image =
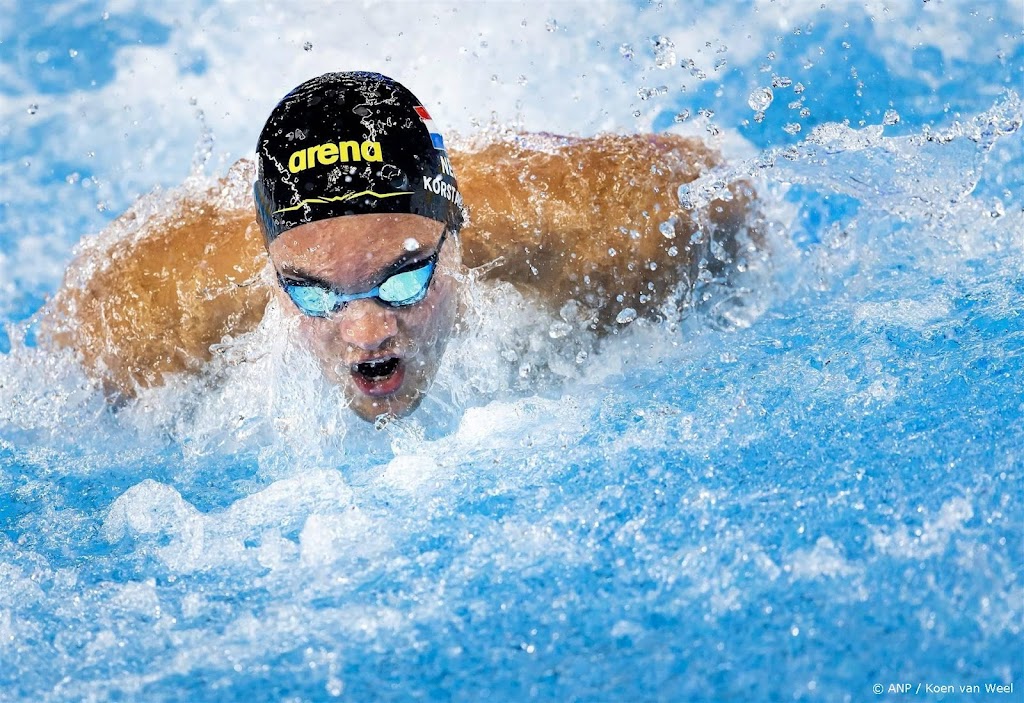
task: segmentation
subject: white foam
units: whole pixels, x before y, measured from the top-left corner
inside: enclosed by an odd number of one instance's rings
[[[879,552],[897,557],[909,559],[924,559],[941,555],[946,551],[952,538],[964,530],[965,523],[975,515],[970,501],[965,497],[955,497],[944,502],[937,512],[925,518],[921,527],[912,530],[905,524],[901,523],[889,528],[880,527],[873,530],[871,539],[872,543]]]

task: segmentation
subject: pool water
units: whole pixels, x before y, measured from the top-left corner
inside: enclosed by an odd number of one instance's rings
[[[1024,560],[1024,265],[1024,21],[1019,2],[871,2],[528,3],[323,6],[186,2],[162,9],[128,3],[13,4],[0,20],[0,323],[0,701],[332,700],[827,701],[899,700],[891,685],[909,683],[932,700],[1024,700],[1021,649]],[[57,287],[75,248],[151,189],[201,189],[251,149],[262,120],[280,94],[317,72],[356,67],[383,71],[409,84],[457,139],[510,129],[584,134],[672,130],[701,135],[726,151],[727,165],[679,191],[682,202],[698,208],[732,177],[752,178],[765,206],[771,258],[740,290],[707,287],[708,302],[678,325],[633,323],[605,343],[552,333],[554,321],[507,290],[479,286],[471,333],[454,342],[432,398],[416,415],[375,429],[347,416],[272,307],[259,331],[229,344],[204,377],[177,379],[114,411],[67,354],[38,348],[32,318]],[[969,694],[959,686],[1014,683],[1013,694]],[[226,186],[234,198],[248,191],[242,178]],[[952,693],[928,694],[923,685],[952,685]]]

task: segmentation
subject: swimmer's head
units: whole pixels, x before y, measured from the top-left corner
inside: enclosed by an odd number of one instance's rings
[[[300,331],[329,379],[343,386],[354,411],[363,419],[404,415],[416,408],[430,386],[455,323],[457,300],[457,271],[461,264],[457,236],[463,221],[461,196],[441,137],[425,108],[408,90],[392,79],[373,72],[329,73],[299,85],[276,106],[263,129],[257,148],[258,178],[254,188],[257,217],[278,278],[280,304],[298,318]]]

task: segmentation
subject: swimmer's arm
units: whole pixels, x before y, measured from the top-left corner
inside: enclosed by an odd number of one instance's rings
[[[267,259],[251,211],[223,209],[212,191],[207,196],[183,200],[167,207],[169,214],[144,221],[135,229],[133,210],[125,214],[102,235],[84,243],[65,275],[64,283],[48,305],[42,320],[43,342],[73,350],[89,375],[101,382],[110,396],[134,396],[138,389],[162,384],[168,374],[197,369],[211,358],[210,346],[229,334],[241,334],[258,324],[270,294],[268,288],[260,283],[259,273]]]
[[[452,156],[472,223],[463,232],[464,263],[473,268],[501,259],[489,276],[528,291],[555,312],[572,299],[581,304],[596,330],[615,329],[615,318],[623,309],[634,308],[638,316],[657,317],[666,304],[679,302],[680,292],[689,292],[709,243],[695,232],[708,230],[735,257],[745,245],[761,243],[752,211],[753,195],[743,182],[730,187],[731,200],[715,200],[703,212],[681,210],[676,189],[718,163],[718,157],[701,140],[670,135],[610,135],[583,140],[537,136],[515,142],[492,144],[478,151]]]

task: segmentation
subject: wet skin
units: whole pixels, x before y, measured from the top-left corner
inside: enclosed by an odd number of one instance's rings
[[[342,387],[353,411],[364,420],[372,421],[383,415],[397,417],[409,414],[419,405],[431,384],[456,321],[458,302],[458,272],[461,267],[457,238],[450,233],[445,241],[425,298],[407,307],[393,308],[375,299],[352,300],[326,318],[304,316],[279,285],[276,296],[286,314],[296,317],[299,332],[308,349],[315,355],[326,378]],[[306,224],[284,232],[269,247],[270,258],[280,274],[289,279],[307,279],[326,283],[339,292],[348,294],[368,291],[404,266],[424,261],[435,252],[443,231],[442,223],[416,215],[362,215],[334,218]],[[365,373],[369,369],[395,369],[383,376]],[[384,364],[376,367],[368,362]]]

